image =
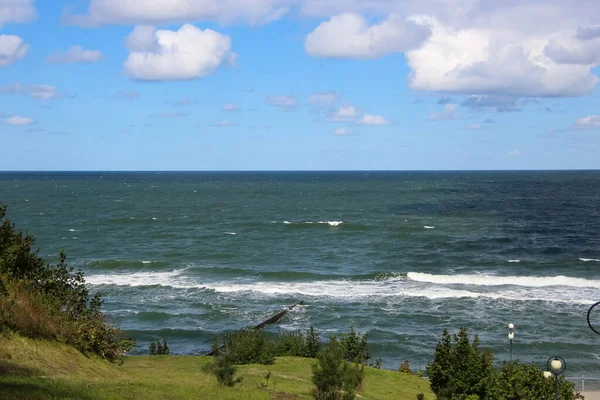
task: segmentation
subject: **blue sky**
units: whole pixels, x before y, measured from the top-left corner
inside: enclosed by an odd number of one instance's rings
[[[0,0],[0,170],[300,170],[543,169],[600,168],[600,108],[598,84],[600,57],[600,16],[592,0],[582,0],[575,9],[565,0],[506,2],[487,0],[371,0],[253,0],[157,0],[145,5],[133,0],[88,0],[66,1]]]

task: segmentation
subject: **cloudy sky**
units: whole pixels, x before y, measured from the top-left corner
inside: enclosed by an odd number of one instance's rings
[[[302,170],[541,169],[600,168],[600,7],[597,0],[295,0],[0,0],[0,170]]]

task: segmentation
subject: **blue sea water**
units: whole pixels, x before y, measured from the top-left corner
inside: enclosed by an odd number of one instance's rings
[[[145,352],[149,338],[167,336],[172,351],[185,354],[207,350],[212,336],[227,330],[248,327],[303,299],[305,305],[290,312],[274,329],[295,330],[314,326],[323,336],[348,330],[350,326],[369,335],[375,357],[384,359],[384,367],[394,368],[407,359],[413,368],[425,368],[444,327],[454,332],[463,326],[480,336],[483,345],[492,349],[498,362],[508,359],[507,322],[516,324],[513,357],[541,365],[555,353],[567,359],[570,374],[600,375],[600,338],[587,327],[586,312],[600,297],[600,171],[555,172],[533,171],[527,172],[312,172],[114,173],[0,173],[0,202],[9,205],[8,218],[36,237],[41,256],[55,260],[59,250],[66,249],[70,262],[84,270],[92,291],[100,290],[106,299],[104,307],[110,321],[138,340],[138,352]]]

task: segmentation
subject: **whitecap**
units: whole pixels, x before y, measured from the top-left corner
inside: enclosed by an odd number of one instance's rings
[[[579,258],[580,261],[585,262],[600,262],[600,259],[581,258]]]
[[[142,260],[142,264],[150,264],[153,262],[151,261],[144,260],[143,262]]]
[[[510,263],[520,263],[520,260],[518,259],[511,259],[507,261]]]
[[[159,218],[153,217],[152,216],[152,220],[156,220]]]
[[[287,224],[285,225],[290,224],[292,223],[289,221],[283,221],[283,224]]]
[[[433,229],[436,227],[434,226],[424,226],[425,229]]]
[[[562,276],[504,276],[485,274],[477,274],[469,275],[465,274],[443,275],[437,275],[425,273],[413,272],[408,272],[407,277],[411,281],[447,285],[453,284],[468,285],[493,286],[502,286],[506,285],[532,287],[540,287],[563,286],[579,288],[586,287],[591,288],[600,289],[600,280],[585,279],[581,278]]]
[[[224,234],[231,235],[237,235],[237,233],[233,232],[224,232]]]
[[[69,229],[69,232],[76,232],[79,230],[73,229]]]

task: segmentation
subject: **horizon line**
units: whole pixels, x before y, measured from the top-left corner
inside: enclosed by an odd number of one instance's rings
[[[183,169],[161,170],[130,170],[126,169],[120,170],[31,170],[0,170],[0,174],[21,173],[178,173],[246,173],[291,172],[298,173],[321,172],[424,172],[572,172],[591,172],[600,171],[600,168],[593,169],[575,168],[553,168],[549,169],[413,169],[334,169],[283,169],[279,170],[275,169],[253,170],[224,170],[203,170]]]

